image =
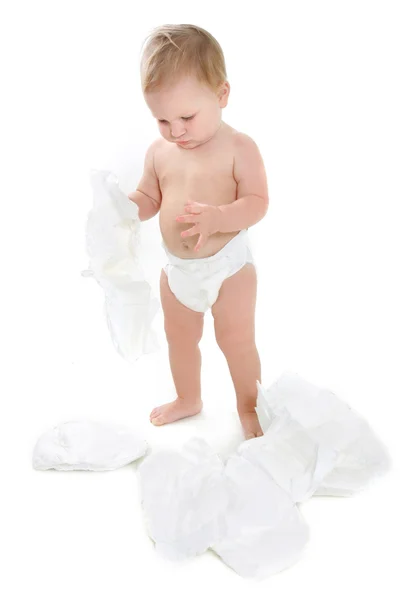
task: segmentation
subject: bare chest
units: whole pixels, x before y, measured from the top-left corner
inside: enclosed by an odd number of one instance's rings
[[[178,202],[189,195],[195,201],[216,204],[231,202],[235,199],[236,185],[233,175],[233,154],[222,150],[210,152],[195,151],[172,148],[170,152],[165,153],[158,167],[159,183],[164,203],[173,197]]]

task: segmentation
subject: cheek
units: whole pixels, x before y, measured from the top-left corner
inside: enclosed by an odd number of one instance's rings
[[[169,133],[168,129],[164,126],[159,124],[158,127],[158,129],[163,138],[167,138],[169,137]]]
[[[209,127],[209,123],[207,119],[197,119],[197,120],[190,123],[188,127],[188,129],[193,131],[200,132],[200,133],[205,131]]]
[[[212,112],[211,112],[206,115],[200,120],[197,122],[196,126],[200,131],[204,131],[207,134],[215,129],[218,123],[218,116]]]

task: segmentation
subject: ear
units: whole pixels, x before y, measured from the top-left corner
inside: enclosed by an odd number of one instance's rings
[[[221,108],[225,108],[227,106],[230,90],[230,85],[228,81],[225,81],[220,87],[218,94],[219,104]]]

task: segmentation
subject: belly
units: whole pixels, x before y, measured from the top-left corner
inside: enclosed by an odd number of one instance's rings
[[[173,198],[168,192],[163,198],[159,214],[159,222],[161,234],[164,242],[169,251],[176,256],[183,258],[203,258],[211,256],[215,254],[228,243],[231,239],[237,235],[238,231],[224,233],[218,232],[208,237],[207,242],[199,251],[195,252],[194,249],[199,239],[199,234],[182,238],[180,233],[189,229],[195,225],[191,223],[178,223],[175,217],[185,214],[184,207],[186,203],[186,198],[180,198],[174,194]],[[218,202],[218,198],[214,205],[224,204],[227,202]]]

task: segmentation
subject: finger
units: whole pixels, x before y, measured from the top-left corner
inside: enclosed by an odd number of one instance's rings
[[[184,207],[186,212],[194,214],[200,214],[202,211],[201,207],[195,203],[198,206],[194,206],[192,203],[190,206],[185,205],[187,206]]]
[[[194,223],[198,223],[199,221],[199,217],[194,215],[181,215],[175,219],[179,222]]]
[[[182,237],[185,237],[194,235],[198,233],[197,228],[196,226],[184,231],[181,234]]]
[[[205,244],[206,238],[205,234],[200,234],[199,239],[195,247],[195,251],[197,251],[201,249]]]

